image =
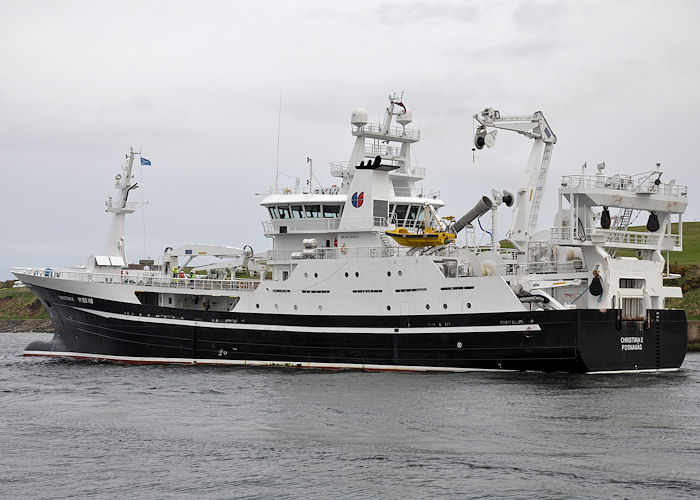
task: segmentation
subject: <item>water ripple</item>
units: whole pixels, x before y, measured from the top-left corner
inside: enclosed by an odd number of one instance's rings
[[[599,376],[527,373],[411,374],[192,366],[139,366],[20,357],[22,347],[42,334],[2,334],[0,356],[0,490],[6,498],[64,497],[79,498],[150,497],[185,498],[321,498],[336,497],[427,498],[524,498],[699,498],[697,467],[700,445],[700,355],[690,352],[682,370],[676,373]]]

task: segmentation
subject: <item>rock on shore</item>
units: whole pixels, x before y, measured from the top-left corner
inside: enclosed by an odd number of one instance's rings
[[[52,323],[50,319],[32,319],[18,320],[0,319],[0,332],[52,332],[54,331]]]

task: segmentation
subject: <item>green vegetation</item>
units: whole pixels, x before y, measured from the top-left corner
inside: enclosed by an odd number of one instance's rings
[[[680,274],[680,278],[673,280],[667,280],[664,284],[667,286],[680,286],[683,292],[683,299],[668,299],[666,306],[674,308],[685,309],[688,319],[696,320],[700,320],[700,266],[696,265],[681,265],[671,264],[670,269],[671,273]]]
[[[670,272],[674,274],[679,274],[681,278],[674,280],[667,280],[663,283],[667,286],[680,286],[684,295],[682,299],[668,299],[666,306],[674,308],[685,309],[689,320],[700,320],[700,222],[684,222],[683,227],[683,252],[670,252],[668,256]],[[646,226],[636,226],[629,229],[636,231],[646,231]],[[678,233],[678,223],[672,223],[672,233]],[[619,251],[617,255],[634,256],[634,252],[629,250],[626,254]],[[664,259],[668,255],[663,252]]]
[[[687,222],[683,224],[683,252],[677,253],[670,253],[669,261],[673,264],[700,266],[700,222]],[[677,232],[677,224],[673,223],[673,232]]]
[[[16,288],[12,288],[14,281],[8,282],[0,282],[0,319],[48,319],[49,317],[45,309],[41,303],[32,293],[27,287]]]

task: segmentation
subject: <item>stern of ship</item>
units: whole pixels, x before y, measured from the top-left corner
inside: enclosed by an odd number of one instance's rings
[[[621,310],[578,310],[578,336],[577,347],[581,361],[588,372],[646,371],[675,370],[682,365],[687,349],[687,323],[685,310],[648,310],[644,318],[629,319],[623,318]]]

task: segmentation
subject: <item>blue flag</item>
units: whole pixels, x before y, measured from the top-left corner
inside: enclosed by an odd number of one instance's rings
[[[140,164],[143,165],[151,165],[151,161],[143,157],[141,157],[140,160]]]

